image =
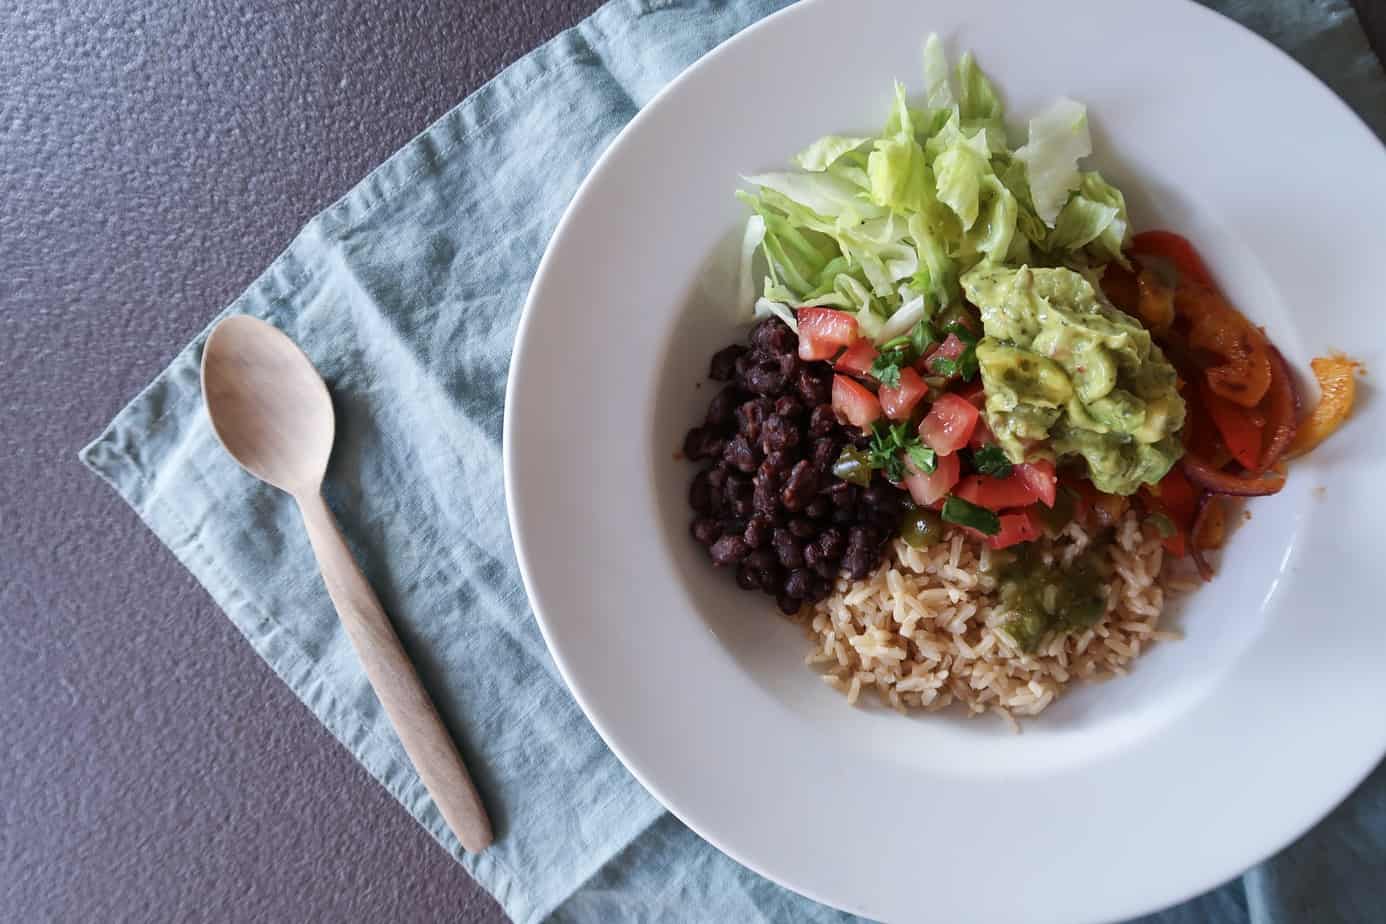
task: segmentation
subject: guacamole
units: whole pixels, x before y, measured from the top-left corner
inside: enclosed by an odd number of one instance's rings
[[[1185,406],[1176,389],[1176,371],[1138,321],[1110,305],[1082,274],[1065,268],[1007,268],[983,265],[965,274],[960,281],[968,299],[980,309],[985,334],[976,351],[986,395],[985,413],[988,425],[1013,463],[1037,457],[1082,457],[1095,487],[1107,493],[1127,495],[1164,477],[1183,452],[1176,434],[1184,423]]]

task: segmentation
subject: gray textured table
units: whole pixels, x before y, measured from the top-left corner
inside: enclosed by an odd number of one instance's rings
[[[129,0],[10,3],[0,8],[0,612],[7,630],[0,662],[0,921],[342,920],[500,922],[502,912],[347,755],[252,652],[189,576],[111,492],[80,467],[75,452],[286,244],[300,226],[419,130],[517,56],[593,10],[598,0],[419,0],[398,4],[353,0],[152,3]],[[1360,0],[1377,51],[1386,49],[1382,0]]]

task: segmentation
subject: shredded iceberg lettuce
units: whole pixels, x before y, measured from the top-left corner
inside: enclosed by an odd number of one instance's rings
[[[942,40],[930,34],[923,46],[924,95],[912,106],[906,88],[897,82],[889,118],[879,136],[828,135],[814,142],[793,158],[800,171],[769,172],[743,178],[755,191],[737,191],[752,212],[743,240],[739,298],[760,317],[769,313],[792,318],[793,307],[822,306],[853,312],[863,333],[883,342],[960,299],[958,276],[981,263],[1005,265],[1068,265],[1083,269],[1119,260],[1130,233],[1124,196],[1097,173],[1081,169],[1080,162],[1092,153],[1086,108],[1064,97],[1029,122],[1028,141],[1017,149],[1009,147],[1002,99],[970,53],[964,54],[951,76]],[[753,262],[757,252],[765,256],[766,274],[760,293],[755,292]]]

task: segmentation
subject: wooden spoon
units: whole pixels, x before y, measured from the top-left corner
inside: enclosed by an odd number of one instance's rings
[[[248,316],[231,316],[217,325],[207,340],[202,357],[202,387],[213,428],[226,450],[250,474],[290,494],[297,502],[329,594],[373,688],[430,795],[465,849],[474,853],[492,843],[491,825],[461,758],[379,602],[356,565],[320,492],[334,436],[334,413],[327,388],[309,360],[287,336],[269,324]]]

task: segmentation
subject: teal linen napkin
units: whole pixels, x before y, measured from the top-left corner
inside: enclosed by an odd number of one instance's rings
[[[624,770],[587,723],[559,678],[530,614],[512,554],[503,501],[500,442],[504,384],[518,315],[533,272],[559,216],[592,163],[620,129],[668,80],[716,44],[785,3],[781,0],[616,0],[518,62],[420,135],[309,224],[251,287],[222,313],[252,313],[282,328],[301,345],[330,384],[338,415],[338,441],[327,478],[328,499],[472,769],[496,824],[496,845],[475,857],[461,852],[410,766],[362,674],[317,576],[292,502],[243,474],[217,445],[202,407],[197,372],[205,331],[82,452],[82,460],[114,487],[203,585],[262,657],[381,784],[519,921],[851,921],[762,879],[716,851],[663,811]],[[1367,875],[1386,858],[1386,771],[1379,769],[1359,793],[1299,845],[1220,890],[1149,920],[1254,922],[1367,921],[1386,895]],[[1313,67],[1381,133],[1386,131],[1386,82],[1344,0],[1265,3],[1211,3],[1263,32]]]

